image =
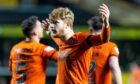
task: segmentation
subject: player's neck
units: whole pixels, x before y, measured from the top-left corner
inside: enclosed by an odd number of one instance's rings
[[[26,40],[24,41],[29,41],[38,42],[39,44],[40,40],[37,36],[33,36],[29,38],[24,39]]]
[[[64,35],[61,39],[61,40],[65,41],[72,37],[74,35],[74,31],[70,28],[69,28],[65,30]]]
[[[102,33],[101,32],[101,30],[96,30],[98,31],[95,31],[91,34],[94,35]]]

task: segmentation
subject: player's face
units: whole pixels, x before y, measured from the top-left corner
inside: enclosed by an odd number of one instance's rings
[[[40,21],[38,21],[36,22],[35,31],[36,35],[40,38],[44,37],[43,36],[43,29]]]
[[[57,21],[53,23],[54,27],[52,30],[52,33],[54,34],[51,34],[56,36],[59,37],[63,36],[65,31],[66,25],[66,23],[62,20],[57,20]]]

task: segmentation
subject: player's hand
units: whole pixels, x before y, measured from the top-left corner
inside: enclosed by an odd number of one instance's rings
[[[47,31],[46,30],[47,35],[51,36],[50,37],[54,35],[55,34],[54,31],[55,33],[54,28],[54,24],[49,24]]]
[[[105,27],[108,27],[109,23],[109,19],[110,13],[108,6],[106,4],[102,4],[99,9],[99,13],[101,13],[103,21],[104,21],[105,25]]]
[[[71,49],[68,49],[63,51],[59,50],[58,61],[62,61],[67,59],[70,53]]]
[[[48,30],[50,23],[48,19],[44,20],[42,20],[42,25],[44,30],[47,31],[48,31]]]

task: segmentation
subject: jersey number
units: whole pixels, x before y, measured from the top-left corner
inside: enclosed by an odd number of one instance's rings
[[[90,69],[88,75],[92,74],[93,72],[94,71],[95,71],[96,66],[96,62],[95,61],[91,61],[90,64]]]
[[[17,84],[24,83],[26,79],[26,74],[25,70],[22,70],[22,68],[24,68],[26,64],[25,62],[19,62],[21,63],[17,63],[17,67],[16,71],[17,73],[20,77],[17,81],[16,80]]]
[[[88,74],[89,76],[94,72],[96,68],[96,62],[95,61],[91,61],[90,64],[90,69]],[[94,84],[95,84],[95,78],[93,77],[91,78],[89,77],[88,82]]]

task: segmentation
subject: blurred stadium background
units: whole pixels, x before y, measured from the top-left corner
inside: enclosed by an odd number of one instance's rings
[[[0,0],[0,84],[9,84],[11,78],[11,74],[8,69],[8,62],[10,50],[12,46],[13,45],[18,42],[24,39],[24,37],[20,29],[22,20],[32,15],[34,15],[38,16],[40,20],[47,18],[49,13],[55,8],[61,6],[65,7],[69,7],[75,13],[75,17],[74,28],[76,32],[81,31],[85,32],[89,30],[88,29],[87,20],[91,17],[95,15],[99,15],[98,10],[99,6],[103,3],[107,4],[108,5],[111,12],[110,18],[111,28],[111,41],[112,41],[116,42],[119,48],[120,53],[120,57],[119,57],[123,78],[123,84],[131,84],[132,72],[133,69],[135,64],[140,65],[140,13],[140,0]],[[47,84],[54,84],[57,71],[57,66],[54,62],[50,61],[48,65],[47,72]],[[48,44],[56,48],[58,47],[55,44],[51,39],[46,37],[40,41],[45,44]]]

